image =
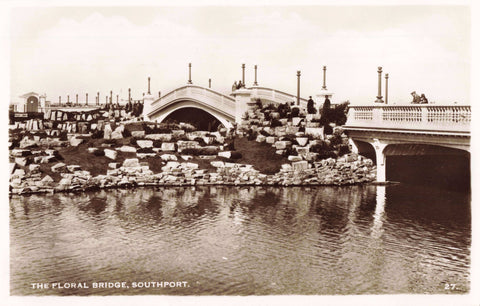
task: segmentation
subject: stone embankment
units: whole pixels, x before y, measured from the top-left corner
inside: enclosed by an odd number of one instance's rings
[[[375,168],[370,160],[354,154],[350,154],[336,160],[331,158],[310,164],[306,161],[300,161],[284,164],[279,172],[273,175],[262,174],[250,165],[219,161],[212,161],[211,165],[217,168],[215,172],[210,172],[205,169],[199,169],[199,164],[186,161],[167,161],[161,172],[155,173],[150,170],[148,163],[140,162],[138,158],[126,159],[120,167],[108,170],[106,175],[92,176],[89,171],[83,171],[80,166],[58,163],[52,166],[52,171],[60,173],[61,177],[60,181],[56,182],[48,175],[42,176],[38,165],[30,163],[28,172],[20,168],[14,170],[11,177],[11,193],[16,194],[47,192],[78,191],[96,188],[121,188],[137,186],[184,186],[207,185],[274,185],[283,186],[306,185],[342,185],[363,183],[375,180]],[[112,163],[111,167],[116,167],[116,163]],[[190,156],[184,156],[186,160]]]
[[[374,181],[376,169],[372,161],[356,154],[343,152],[346,145],[346,138],[338,127],[333,135],[313,135],[305,132],[311,118],[300,113],[298,117],[282,118],[279,126],[271,126],[273,119],[277,120],[278,114],[273,111],[268,113],[268,125],[264,111],[259,109],[250,113],[250,117],[235,133],[222,128],[219,132],[196,131],[190,124],[159,125],[154,123],[127,121],[119,114],[104,113],[98,111],[82,114],[48,113],[43,120],[34,119],[10,127],[10,194],[81,191],[96,188],[125,188],[139,186],[247,185],[275,185],[282,186],[305,185],[340,185],[364,183]],[[232,139],[243,135],[255,141],[273,146],[277,154],[284,156],[286,161],[276,174],[263,174],[253,165],[235,162],[242,156],[232,147]],[[71,149],[76,149],[77,158],[65,159],[61,156]],[[97,165],[103,165],[104,169],[96,169]]]

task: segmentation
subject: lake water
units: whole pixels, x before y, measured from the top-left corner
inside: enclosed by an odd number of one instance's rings
[[[11,295],[238,295],[319,294],[467,293],[470,289],[471,201],[469,194],[400,184],[390,186],[306,187],[233,187],[147,188],[124,190],[107,190],[75,194],[36,195],[10,198],[10,253]],[[108,288],[123,283],[125,288]]]

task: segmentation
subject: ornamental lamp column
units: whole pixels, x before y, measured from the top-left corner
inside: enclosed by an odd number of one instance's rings
[[[253,86],[258,86],[257,79],[257,65],[254,65],[254,82]]]
[[[88,105],[88,93],[86,93],[86,105]]]
[[[211,78],[209,78],[209,88],[211,88]]]
[[[323,83],[322,90],[327,90],[326,83],[326,66],[323,66]]]
[[[78,105],[78,94],[76,94],[76,105]]]
[[[388,104],[388,81],[389,75],[387,72],[385,75],[385,104]]]
[[[245,86],[245,65],[243,62],[242,67],[242,85]]]
[[[191,67],[192,67],[191,63],[188,64],[189,70],[189,77],[188,84],[193,84],[191,78]]]
[[[381,89],[382,67],[378,67],[378,93],[376,103],[384,103],[383,99],[382,101]]]
[[[131,88],[128,88],[128,102],[132,101],[131,100]]]
[[[298,70],[297,73],[297,106],[301,105],[300,104],[300,81],[301,71]]]
[[[150,75],[148,78],[148,95],[150,95],[151,94],[150,89]]]

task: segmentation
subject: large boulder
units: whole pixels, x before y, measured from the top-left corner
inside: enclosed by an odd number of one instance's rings
[[[114,150],[108,149],[104,149],[105,156],[110,159],[115,160],[117,158],[118,152]]]
[[[292,167],[294,171],[303,171],[308,169],[308,163],[309,162],[301,160],[303,161],[292,162]]]
[[[104,139],[111,139],[111,136],[112,132],[113,132],[110,124],[106,124],[104,128]]]
[[[137,158],[133,158],[129,159],[125,159],[122,165],[124,167],[138,167],[140,166],[139,161]]]
[[[163,142],[161,148],[162,151],[175,151],[175,143],[171,143]]]
[[[141,138],[145,136],[145,131],[143,130],[139,130],[141,131],[131,131],[131,133],[132,137],[137,138]]]
[[[172,134],[169,134],[165,133],[163,134],[151,134],[145,135],[145,139],[154,140],[164,141],[166,142],[171,141],[172,137]]]
[[[123,134],[120,132],[116,130],[112,132],[111,135],[111,139],[123,139]]]
[[[137,140],[136,142],[139,147],[144,148],[152,148],[153,146],[153,141],[151,140]]]
[[[136,153],[137,151],[138,150],[134,147],[130,146],[127,146],[125,145],[121,147],[116,150],[123,152]]]
[[[176,156],[172,154],[164,154],[160,156],[163,161],[176,161],[178,160]]]
[[[59,172],[59,173],[63,172],[67,172],[66,164],[59,162],[61,163],[58,163],[52,166],[51,169],[52,172]]]
[[[74,147],[76,147],[82,143],[83,143],[84,140],[83,139],[79,139],[75,137],[72,137],[69,142],[70,142],[70,145]]]

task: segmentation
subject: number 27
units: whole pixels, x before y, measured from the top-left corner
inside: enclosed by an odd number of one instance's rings
[[[447,290],[455,290],[456,286],[456,284],[452,284],[446,283],[444,289]]]

